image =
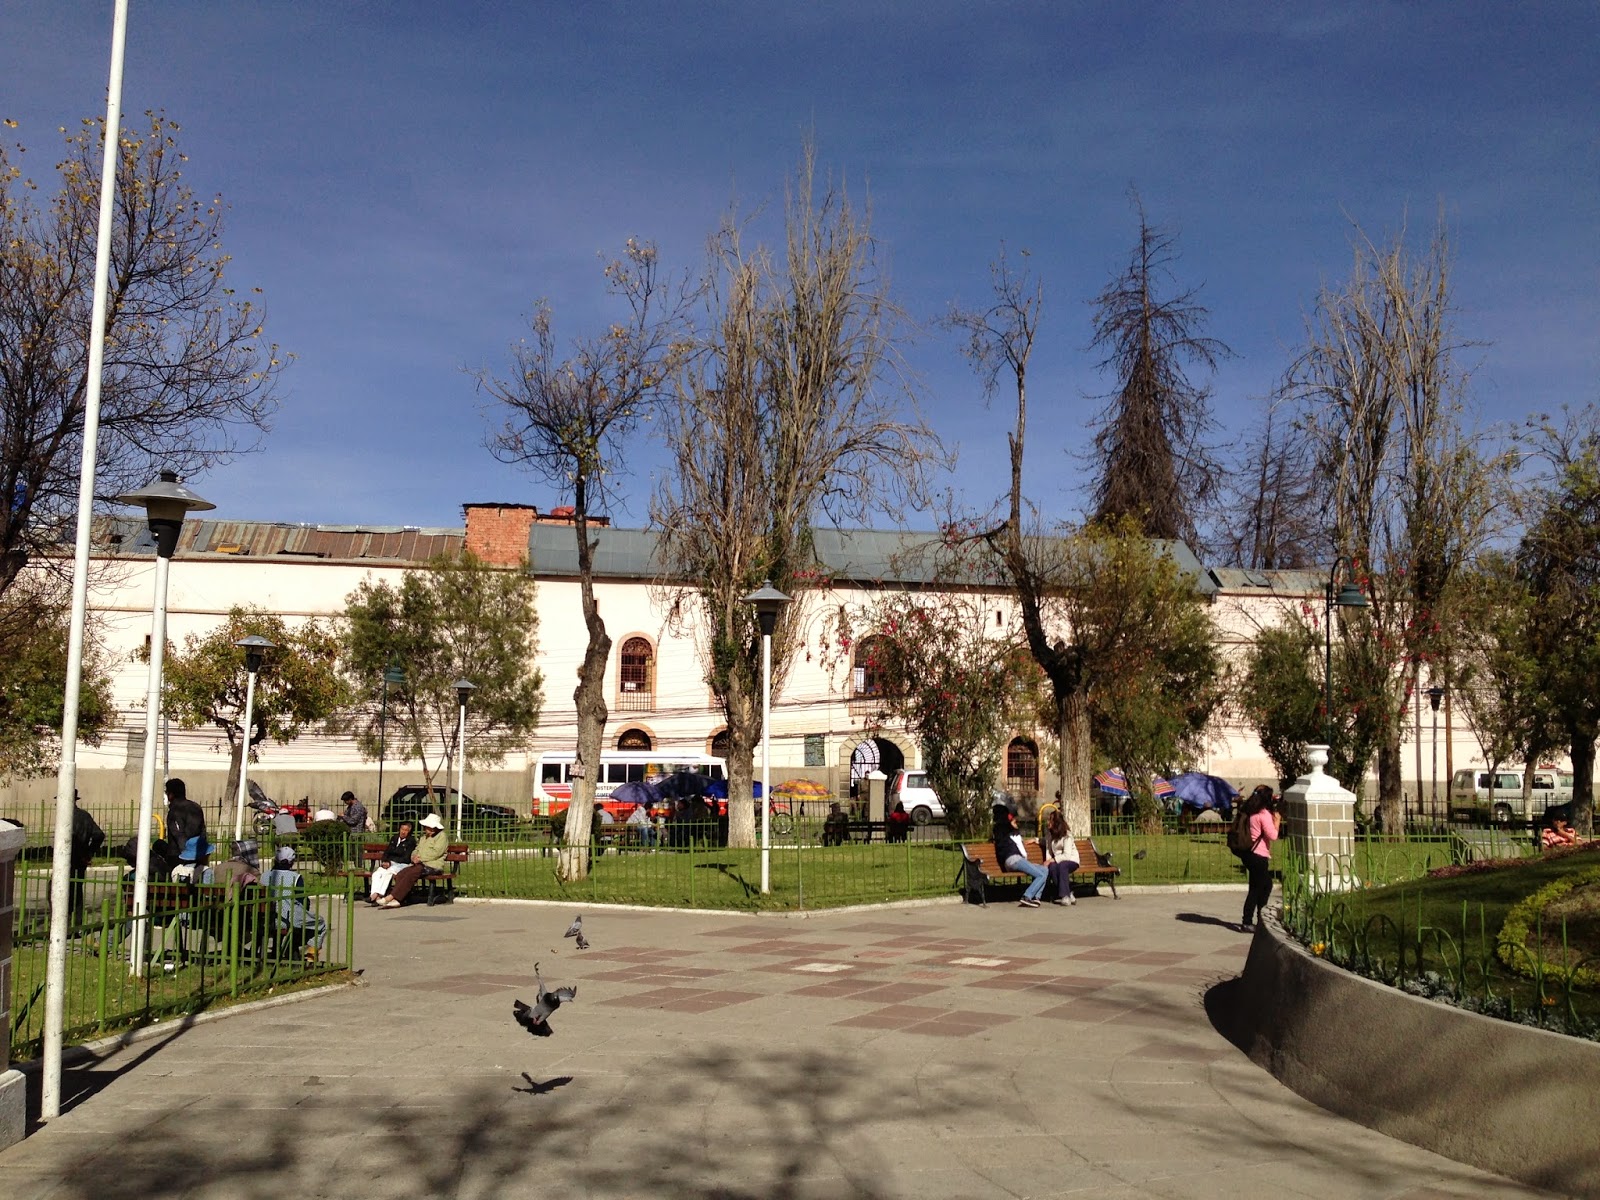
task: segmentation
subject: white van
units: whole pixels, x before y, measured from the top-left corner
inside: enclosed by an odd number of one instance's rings
[[[1480,769],[1463,769],[1455,771],[1450,788],[1450,810],[1453,820],[1487,820],[1501,824],[1539,821],[1547,807],[1568,803],[1573,797],[1573,775],[1550,768],[1535,768],[1532,774],[1531,797],[1524,808],[1522,771],[1514,769],[1491,772]]]

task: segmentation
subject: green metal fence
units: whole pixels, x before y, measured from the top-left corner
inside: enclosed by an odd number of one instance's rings
[[[354,959],[353,876],[298,889],[165,886],[152,891],[149,912],[137,918],[128,910],[128,888],[117,872],[98,869],[82,880],[85,896],[83,915],[68,930],[64,1000],[65,1039],[71,1044],[170,1015],[199,1012],[216,1005],[293,987],[350,969]],[[18,873],[12,975],[11,1058],[19,1061],[37,1056],[41,1049],[49,926],[49,869],[25,862]],[[141,971],[130,962],[132,945],[140,931],[147,955]]]

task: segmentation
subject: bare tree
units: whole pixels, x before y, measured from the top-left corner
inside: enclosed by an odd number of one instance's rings
[[[877,265],[867,217],[857,217],[843,189],[816,179],[814,148],[808,145],[786,199],[786,242],[781,266],[762,248],[744,249],[739,221],[731,215],[711,241],[705,288],[709,318],[697,356],[679,373],[677,395],[665,425],[674,463],[652,503],[652,521],[661,534],[665,593],[678,626],[697,630],[708,682],[723,708],[729,731],[730,845],[755,845],[752,797],[753,755],[761,737],[760,638],[753,614],[741,598],[767,580],[798,599],[779,619],[773,640],[773,689],[780,693],[803,620],[805,585],[816,570],[810,534],[817,520],[863,520],[879,505],[921,500],[925,465],[936,444],[919,420],[901,415],[913,397],[888,386],[900,380],[895,344],[898,316]]]
[[[198,199],[183,181],[176,124],[152,112],[147,133],[123,132],[117,166],[96,482],[103,496],[114,496],[147,483],[157,463],[187,477],[228,459],[264,429],[277,404],[272,390],[282,365],[277,348],[263,341],[262,315],[253,301],[241,300],[223,278],[228,256],[220,250],[224,207],[220,198]],[[0,593],[59,539],[60,526],[76,512],[87,379],[103,122],[90,120],[66,140],[58,192],[45,207],[33,200],[34,182],[23,174],[23,149],[0,146]]]
[[[1272,405],[1248,442],[1238,468],[1223,479],[1216,535],[1211,539],[1228,564],[1255,570],[1272,570],[1310,568],[1318,561],[1325,539],[1313,443]]]
[[[1098,475],[1093,488],[1095,520],[1132,516],[1147,537],[1178,540],[1198,547],[1197,516],[1212,494],[1218,469],[1202,441],[1210,425],[1208,389],[1191,382],[1185,367],[1192,363],[1213,371],[1219,358],[1232,354],[1224,342],[1202,335],[1209,313],[1197,300],[1198,288],[1162,295],[1177,256],[1174,236],[1150,224],[1136,194],[1140,236],[1127,266],[1096,298],[1092,348],[1105,353],[1100,368],[1112,370],[1118,383],[1098,421],[1095,442]]]
[[[521,466],[572,499],[579,565],[581,605],[588,638],[573,695],[578,729],[573,788],[559,870],[566,879],[581,878],[587,873],[591,815],[603,736],[609,713],[605,698],[606,669],[612,644],[593,592],[594,541],[589,519],[603,512],[614,498],[613,483],[626,440],[663,395],[663,386],[684,346],[680,339],[688,300],[680,284],[661,278],[655,245],[630,239],[622,257],[605,265],[609,293],[625,302],[628,317],[599,336],[574,340],[569,357],[560,355],[549,305],[541,300],[531,318],[531,336],[512,347],[513,375],[503,380],[485,369],[474,373],[478,386],[498,403],[501,423],[486,444],[499,460]]]
[[[1403,232],[1384,248],[1357,233],[1352,274],[1341,288],[1324,290],[1310,324],[1307,347],[1289,371],[1288,389],[1305,404],[1305,427],[1316,445],[1319,474],[1327,490],[1327,520],[1331,544],[1348,562],[1371,607],[1343,622],[1341,638],[1360,642],[1362,659],[1382,666],[1380,684],[1359,702],[1372,705],[1382,731],[1378,751],[1379,802],[1385,828],[1398,828],[1401,816],[1401,741],[1419,670],[1447,650],[1441,613],[1460,571],[1491,530],[1505,460],[1485,457],[1464,426],[1466,376],[1455,365],[1456,340],[1449,282],[1450,251],[1442,221],[1424,256],[1410,255]]]

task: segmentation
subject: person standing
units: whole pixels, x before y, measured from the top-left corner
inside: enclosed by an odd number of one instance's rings
[[[205,816],[199,805],[187,797],[185,782],[179,778],[170,778],[164,786],[167,799],[166,838],[179,863],[172,873],[175,880],[181,877],[197,880],[201,877],[207,862],[209,850]]]
[[[1019,907],[1036,908],[1040,906],[1039,898],[1049,877],[1045,868],[1029,860],[1024,839],[1018,827],[1015,815],[1006,804],[995,804],[993,808],[993,841],[997,863],[1006,871],[1030,876],[1031,880],[1019,903]]]
[[[75,789],[70,854],[69,906],[70,921],[79,922],[83,921],[85,905],[85,875],[94,858],[105,842],[105,834],[92,815],[79,806],[80,798]]]
[[[1258,916],[1269,901],[1272,888],[1271,865],[1271,846],[1280,836],[1281,816],[1277,809],[1277,802],[1269,785],[1258,785],[1245,802],[1245,816],[1249,845],[1243,857],[1249,880],[1241,925],[1242,930],[1253,929]]]
[[[342,795],[343,811],[339,818],[348,828],[352,835],[358,835],[371,829],[367,810],[352,791],[347,790]]]

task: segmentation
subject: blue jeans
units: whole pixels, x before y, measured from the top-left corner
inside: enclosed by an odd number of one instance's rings
[[[1036,901],[1042,892],[1048,879],[1048,871],[1042,866],[1038,865],[1019,855],[1012,855],[1004,865],[1007,871],[1027,874],[1032,877],[1032,881],[1024,892],[1024,899]]]

